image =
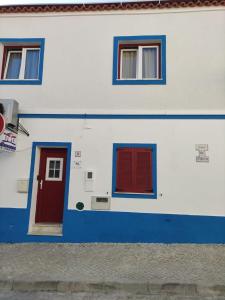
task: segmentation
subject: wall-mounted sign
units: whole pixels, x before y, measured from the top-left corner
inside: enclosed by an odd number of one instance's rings
[[[81,151],[75,151],[75,157],[81,157]]]
[[[7,129],[5,129],[5,130],[0,136],[0,151],[15,152],[16,150],[16,139],[17,135],[16,134],[12,132]]]
[[[209,155],[208,157],[206,151],[208,151],[208,144],[196,144],[195,146],[195,150],[198,151],[198,155],[196,157],[196,162],[207,162],[208,164],[209,160]]]
[[[74,163],[74,168],[77,168],[78,169],[82,167],[82,163],[81,160],[75,160]]]

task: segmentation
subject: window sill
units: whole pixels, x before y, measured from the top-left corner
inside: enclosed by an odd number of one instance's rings
[[[133,79],[123,80],[125,79],[114,79],[113,81],[113,85],[165,85],[166,83],[166,79],[164,78],[162,79],[153,79],[149,80]]]
[[[126,193],[116,192],[112,192],[112,197],[123,198],[142,198],[153,199],[157,199],[157,197],[156,193],[152,192],[154,193],[145,194],[139,193]]]
[[[30,79],[26,80],[13,80],[4,79],[0,80],[0,85],[5,85],[3,84],[8,85],[40,85],[42,84],[42,80],[41,79],[29,80]]]

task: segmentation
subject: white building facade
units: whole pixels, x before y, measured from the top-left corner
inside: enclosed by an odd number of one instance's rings
[[[0,153],[0,242],[127,242],[174,243],[225,243],[225,92],[224,88],[225,44],[224,32],[225,24],[224,1],[219,0],[210,4],[206,1],[173,1],[117,4],[49,5],[0,7],[0,102],[3,108],[2,114],[5,118],[8,103],[19,103],[18,115],[20,126],[18,132],[9,127],[0,136],[3,141],[8,133],[16,137],[16,149],[3,149]],[[21,125],[29,132],[29,137],[21,130]]]

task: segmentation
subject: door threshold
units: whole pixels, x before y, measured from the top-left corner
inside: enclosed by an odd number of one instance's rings
[[[29,232],[30,235],[34,235],[53,236],[62,236],[62,224],[41,223],[37,223],[35,224],[34,224]]]

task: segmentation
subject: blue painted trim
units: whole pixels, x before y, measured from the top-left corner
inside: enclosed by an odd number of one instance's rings
[[[0,80],[0,85],[40,85],[42,84],[42,80]]]
[[[67,150],[66,172],[65,184],[64,201],[64,208],[63,221],[64,223],[67,208],[68,208],[69,189],[70,173],[71,152],[71,143],[65,142],[33,142],[32,147],[31,159],[30,170],[30,175],[28,193],[28,207],[27,205],[29,215],[27,217],[27,229],[29,226],[29,218],[31,206],[32,197],[32,193],[34,176],[34,171],[36,155],[37,147],[41,148],[50,147],[57,147],[66,148]]]
[[[112,84],[115,85],[165,85],[166,83],[166,36],[164,35],[152,35],[150,36],[120,36],[114,37],[113,52],[113,77]],[[119,46],[119,42],[124,41],[132,41],[145,40],[157,40],[160,42],[161,46],[161,79],[157,80],[126,80],[122,80],[117,78],[118,70],[118,64]]]
[[[155,144],[143,144],[137,143],[139,144],[123,143],[114,143],[113,146],[113,155],[112,176],[112,197],[123,198],[139,198],[156,199],[157,197],[157,145]],[[120,193],[116,192],[116,175],[117,155],[117,149],[120,148],[148,148],[152,150],[152,168],[153,188],[153,193],[149,194],[140,194]]]
[[[70,175],[71,157],[72,144],[70,143],[66,143],[65,148],[67,148],[67,153],[66,170],[66,179],[65,184],[64,201],[64,205],[63,220],[63,225],[67,218],[66,216],[68,208],[69,198],[69,191]],[[64,229],[65,231],[64,224],[62,227],[62,232],[64,235]]]
[[[56,243],[91,243],[95,242],[110,243],[185,243],[212,244],[225,244],[225,217],[211,216],[189,215],[146,213],[116,212],[104,211],[87,211],[67,210],[64,225],[64,232],[63,236],[41,236],[27,235],[27,229],[28,209],[0,208],[0,242],[5,243],[20,243],[41,242]]]
[[[113,85],[165,85],[166,83],[165,79],[153,80],[127,80],[115,79],[117,80],[113,80]]]
[[[22,42],[29,43],[37,43],[41,41],[41,40],[45,40],[42,38],[0,38],[0,42],[3,43],[22,43],[20,42],[24,43]]]
[[[14,45],[18,44],[29,43],[33,43],[31,44],[38,43],[39,46],[40,44],[40,55],[39,70],[38,75],[39,73],[39,78],[36,80],[7,80],[1,79],[0,81],[0,85],[40,85],[42,84],[43,72],[44,57],[45,39],[43,38],[1,38],[0,41],[0,43],[4,43],[2,44],[9,43],[14,43]]]
[[[24,225],[26,229],[26,233],[28,232],[29,226],[30,213],[32,197],[33,188],[34,172],[35,163],[36,151],[36,143],[33,143],[32,146],[31,158],[30,169],[29,183],[28,190],[28,194],[27,207],[26,214],[24,219],[25,225]]]
[[[223,120],[225,119],[225,115],[221,114],[215,115],[217,114],[201,114],[203,115],[197,114],[191,114],[193,115],[187,114],[188,115],[180,114],[181,115],[169,114],[165,115],[161,114],[110,114],[42,114],[22,113],[17,115],[19,118],[38,119],[138,119],[161,119],[180,120],[184,119],[185,120],[210,120],[208,119],[217,120]]]

